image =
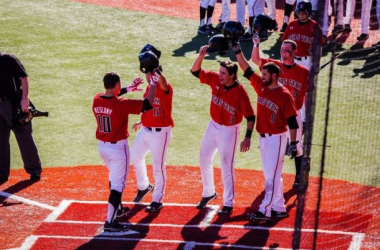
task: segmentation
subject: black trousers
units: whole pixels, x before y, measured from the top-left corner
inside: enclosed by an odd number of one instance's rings
[[[14,134],[18,144],[26,172],[29,174],[40,174],[42,170],[40,159],[38,154],[38,150],[32,135],[32,124],[31,122],[21,126],[20,125],[12,127],[12,112],[11,105],[10,101],[0,102],[0,177],[9,177],[10,173],[10,131],[12,130]]]

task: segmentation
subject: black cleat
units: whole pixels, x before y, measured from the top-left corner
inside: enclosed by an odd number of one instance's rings
[[[120,218],[126,215],[130,212],[130,208],[128,207],[124,207],[122,208],[117,210],[116,218]]]
[[[227,215],[232,213],[233,209],[233,207],[227,206],[223,206],[223,207],[222,209],[218,211],[218,215]]]
[[[198,34],[205,35],[209,35],[211,34],[210,30],[205,26],[207,25],[202,25],[204,26],[200,26],[198,29]]]
[[[144,190],[138,190],[137,194],[133,201],[134,202],[140,202],[146,195],[154,190],[154,186],[153,184],[149,184],[147,188]]]
[[[217,196],[216,192],[214,195],[207,197],[202,197],[201,201],[196,205],[196,208],[201,209],[205,207],[208,203],[209,202],[213,200],[217,197]]]
[[[346,24],[345,23],[343,32],[351,32],[352,30],[350,26],[350,24]]]
[[[343,26],[344,25],[336,25],[333,30],[332,32],[335,34],[338,34],[344,31],[345,30]]]
[[[154,212],[160,210],[163,206],[163,204],[161,203],[156,202],[152,202],[149,206],[145,208],[145,211],[148,212]]]
[[[281,212],[273,210],[271,212],[271,217],[279,218],[283,218],[288,217],[288,216],[287,212]]]
[[[357,37],[357,40],[363,41],[368,39],[369,38],[369,34],[362,33],[361,35]]]
[[[41,175],[36,173],[32,173],[30,176],[30,181],[34,182],[38,182],[40,180],[41,176]]]
[[[266,215],[259,211],[258,211],[254,213],[251,213],[247,214],[248,218],[251,220],[256,221],[254,220],[270,221],[271,219],[271,217],[267,217]]]
[[[113,221],[112,223],[108,223],[107,220],[104,225],[104,232],[124,232],[129,230],[129,227],[126,225],[122,225],[117,222],[118,221]]]

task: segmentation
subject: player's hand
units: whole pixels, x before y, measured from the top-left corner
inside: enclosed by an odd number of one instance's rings
[[[260,38],[257,32],[253,32],[253,35],[252,40],[253,44],[259,44],[260,42]]]
[[[296,157],[297,155],[297,146],[296,146],[298,142],[299,141],[293,141],[295,142],[290,142],[290,144],[288,148],[288,155],[290,155],[290,159],[292,159]]]
[[[251,143],[251,138],[245,137],[243,141],[241,142],[240,147],[240,152],[245,152],[249,151]]]
[[[28,112],[29,105],[30,103],[29,104],[29,99],[27,98],[22,98],[21,103],[21,108],[24,113]]]
[[[149,84],[152,86],[157,86],[159,82],[160,75],[156,72],[151,72],[153,73],[148,73]]]
[[[241,47],[239,42],[237,41],[233,41],[235,42],[231,43],[230,47],[231,47],[234,52],[235,52],[242,49],[241,48]]]
[[[199,51],[199,56],[203,56],[203,57],[207,54],[207,50],[209,46],[207,45],[205,45],[201,47]]]
[[[143,79],[140,77],[136,77],[138,78],[135,78],[133,82],[131,83],[132,84],[126,87],[127,91],[128,92],[132,92],[141,91],[144,89],[139,89],[138,86],[144,83]]]
[[[132,129],[135,131],[139,130],[142,126],[142,122],[140,121],[138,122],[137,122],[132,125]]]

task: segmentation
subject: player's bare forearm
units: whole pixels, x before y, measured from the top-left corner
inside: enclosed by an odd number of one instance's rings
[[[251,142],[251,138],[254,126],[254,122],[252,121],[247,121],[247,127],[245,136],[243,140],[240,145],[240,151],[243,152],[247,152],[250,148]]]
[[[261,64],[260,50],[259,48],[260,38],[256,35],[253,39],[253,46],[252,50],[251,57],[252,62],[256,64],[258,66],[262,65]]]
[[[296,140],[297,129],[290,129],[290,142],[295,142]]]
[[[29,92],[29,81],[27,76],[26,76],[21,79],[22,93],[21,108],[23,112],[27,112],[28,110],[29,104],[29,100],[28,96]]]
[[[242,70],[244,73],[248,67],[250,67],[248,62],[244,56],[243,53],[238,53],[240,54],[236,54],[236,56],[239,66]]]
[[[166,77],[165,76],[163,73],[164,72],[159,71],[158,74],[160,75],[159,80],[159,84],[160,88],[166,92],[169,90],[169,89]]]
[[[207,51],[208,45],[204,45],[206,46],[202,46],[199,51],[199,54],[197,58],[194,62],[192,66],[191,71],[194,72],[199,71],[201,69],[202,63],[204,58],[207,53]]]

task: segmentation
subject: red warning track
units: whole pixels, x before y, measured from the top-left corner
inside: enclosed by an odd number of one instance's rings
[[[276,246],[282,249],[291,249],[292,237],[296,206],[296,192],[290,189],[294,176],[284,173],[284,189],[287,208],[290,216],[280,220],[275,220],[268,224],[261,224],[247,220],[246,213],[256,211],[263,196],[264,179],[261,171],[236,169],[236,202],[232,216],[222,217],[217,215],[218,206],[222,206],[222,197],[212,201],[209,208],[202,210],[196,210],[195,205],[200,199],[202,186],[199,168],[185,166],[167,167],[168,183],[163,209],[156,213],[146,213],[144,208],[151,200],[151,194],[145,199],[146,204],[137,204],[131,203],[136,191],[135,175],[132,169],[123,197],[124,204],[133,210],[122,221],[130,224],[130,228],[140,234],[117,237],[105,237],[101,234],[106,215],[107,206],[106,202],[109,195],[107,169],[103,166],[81,166],[77,167],[48,168],[44,170],[42,180],[36,183],[28,182],[28,175],[22,170],[13,170],[9,181],[1,186],[0,199],[1,204],[0,245],[2,249],[16,248],[21,246],[25,249],[55,249],[60,247],[66,249],[108,249],[112,248],[133,249],[212,249],[228,246],[234,249],[263,249]],[[334,180],[324,180],[323,198],[319,220],[318,249],[372,249],[380,244],[380,231],[378,207],[374,201],[366,197],[380,197],[380,189]],[[310,249],[313,237],[316,199],[318,180],[311,178],[310,185],[303,223],[301,248]],[[223,193],[219,168],[214,170],[218,195]]]

